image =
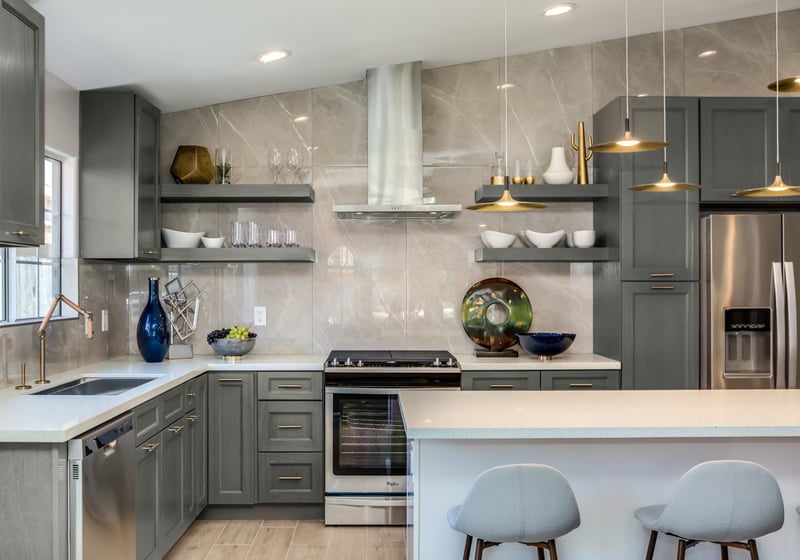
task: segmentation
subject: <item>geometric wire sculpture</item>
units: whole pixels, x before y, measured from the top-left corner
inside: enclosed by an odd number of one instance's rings
[[[184,287],[179,278],[175,277],[165,284],[166,294],[162,298],[162,302],[168,307],[168,320],[171,327],[170,338],[172,342],[175,334],[183,342],[196,331],[201,292],[192,280]]]

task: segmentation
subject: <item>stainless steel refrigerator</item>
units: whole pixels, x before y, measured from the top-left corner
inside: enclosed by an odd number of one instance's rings
[[[703,218],[701,232],[701,387],[715,389],[756,388],[798,388],[798,327],[796,262],[800,267],[800,214],[769,213],[765,214],[716,214]]]

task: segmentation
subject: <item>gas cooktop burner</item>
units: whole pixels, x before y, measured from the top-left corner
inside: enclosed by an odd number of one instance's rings
[[[363,351],[359,350],[347,351],[331,351],[325,364],[326,371],[343,368],[399,368],[413,370],[435,368],[460,368],[456,359],[449,351],[411,351],[405,350],[383,351]]]

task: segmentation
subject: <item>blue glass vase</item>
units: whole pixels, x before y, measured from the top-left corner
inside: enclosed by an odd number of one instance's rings
[[[150,277],[149,282],[149,297],[140,317],[137,327],[137,343],[139,351],[146,362],[162,362],[169,349],[169,329],[166,314],[160,303],[159,296],[158,277]]]

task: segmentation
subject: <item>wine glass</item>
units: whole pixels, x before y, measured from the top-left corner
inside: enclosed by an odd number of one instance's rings
[[[299,174],[301,166],[302,161],[299,153],[297,149],[293,147],[289,152],[287,162],[287,168],[292,175],[293,175],[296,182],[299,182]]]
[[[273,183],[277,184],[279,180],[280,174],[283,168],[283,155],[278,148],[272,148],[270,152],[269,165],[273,173]]]

